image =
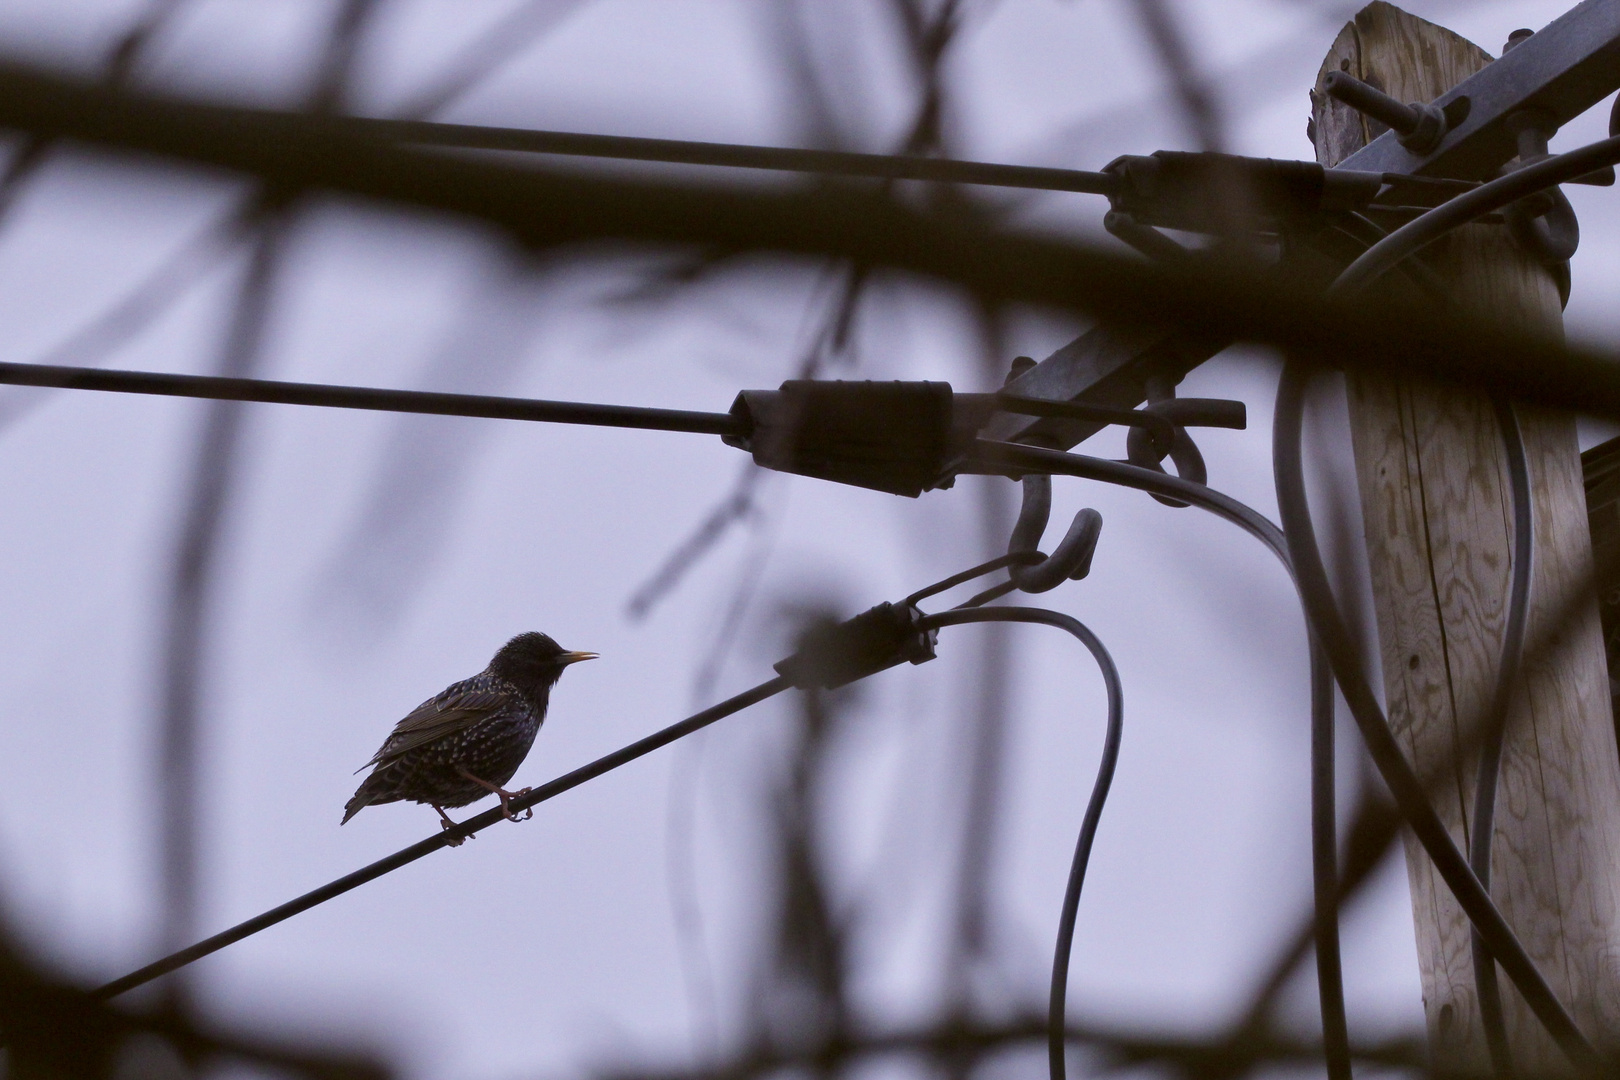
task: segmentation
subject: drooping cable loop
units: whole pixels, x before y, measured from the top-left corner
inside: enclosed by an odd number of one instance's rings
[[[1074,851],[1061,910],[1050,985],[1048,1024],[1049,1071],[1051,1080],[1066,1080],[1065,1038],[1066,994],[1071,953],[1079,902],[1095,838],[1117,764],[1123,728],[1123,694],[1118,671],[1101,640],[1081,622],[1066,614],[1044,609],[1016,607],[956,609],[924,617],[922,627],[935,628],[981,622],[1022,622],[1043,624],[1062,629],[1076,637],[1090,651],[1101,672],[1107,693],[1108,715],[1103,750]]]
[[[1300,515],[1304,494],[1299,429],[1302,416],[1302,387],[1285,380],[1278,399],[1275,458],[1280,505],[1289,534],[1243,503],[1215,490],[1121,462],[980,439],[972,469],[993,474],[1039,471],[1095,479],[1187,501],[1238,525],[1265,544],[1290,571],[1313,631],[1317,634],[1376,766],[1410,827],[1492,953],[1534,1013],[1573,1062],[1584,1070],[1597,1070],[1601,1059],[1577,1026],[1473,872],[1430,803],[1425,786],[1400,749],[1359,664],[1354,641],[1332,597],[1309,517]]]
[[[1207,484],[1207,469],[1203,456],[1187,431],[1188,425],[1242,429],[1246,427],[1246,410],[1243,402],[1218,399],[1176,398],[1174,384],[1162,378],[1151,378],[1147,383],[1148,404],[1143,411],[1154,416],[1162,417],[1172,425],[1170,439],[1150,438],[1150,432],[1144,427],[1132,427],[1127,436],[1127,459],[1130,464],[1164,473],[1162,462],[1168,456],[1175,465],[1177,476],[1194,483]],[[1180,508],[1189,504],[1155,493],[1154,498],[1165,505]]]

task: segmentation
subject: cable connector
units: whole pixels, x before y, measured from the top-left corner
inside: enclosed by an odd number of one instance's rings
[[[954,393],[949,383],[789,380],[777,390],[744,390],[734,400],[730,414],[735,431],[722,436],[726,444],[748,451],[759,466],[913,498],[926,490],[952,487],[958,468],[985,427],[1002,412],[1092,423],[1068,444],[1109,423],[1140,428],[1162,455],[1173,448],[1179,425],[1243,426],[1241,403],[1217,403],[1238,417],[1235,422],[1224,412],[1210,418],[1201,413],[1173,417],[1083,399],[1096,395],[1106,401],[1132,397],[1134,388],[1111,385],[1094,395],[1082,391],[1079,400],[1054,400],[1022,394]]]
[[[1311,220],[1323,210],[1358,209],[1374,202],[1384,182],[1380,174],[1326,168],[1315,162],[1253,158],[1227,154],[1160,151],[1150,156],[1125,155],[1106,165],[1104,171],[1118,178],[1118,188],[1109,196],[1113,212],[1128,215],[1135,224],[1214,234],[1230,231],[1235,214],[1253,216],[1250,224],[1269,232],[1291,223]]]
[[[921,629],[922,612],[913,604],[883,603],[842,623],[820,625],[807,632],[796,653],[774,665],[776,671],[799,689],[834,689],[907,661],[915,665],[934,659],[937,631]]]
[[[971,428],[956,431],[960,410],[954,407],[951,385],[943,382],[901,382],[789,380],[776,391],[750,390],[739,393],[730,412],[747,434],[724,436],[725,443],[751,452],[756,463],[764,467],[911,497],[939,484],[954,453],[969,444],[982,417],[975,417]]]

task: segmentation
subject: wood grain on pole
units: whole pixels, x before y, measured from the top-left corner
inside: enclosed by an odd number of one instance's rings
[[[1460,726],[1486,712],[1500,655],[1511,569],[1512,509],[1501,436],[1488,399],[1414,380],[1351,373],[1347,393],[1389,715],[1460,848],[1466,851],[1476,777],[1475,733]],[[1510,712],[1496,804],[1492,895],[1584,1032],[1610,1050],[1620,1043],[1620,771],[1595,597],[1547,650],[1530,658]],[[1429,101],[1491,61],[1483,50],[1450,32],[1378,1],[1342,29],[1318,76],[1313,110],[1318,160],[1333,166],[1383,129],[1321,92],[1321,79],[1341,69],[1404,101]],[[1435,1065],[1443,1069],[1489,1069],[1472,971],[1468,922],[1419,845],[1408,840],[1407,859],[1426,1016]],[[1535,547],[1529,641],[1571,589],[1590,589],[1591,557],[1574,423],[1571,417],[1520,408],[1535,500]],[[1500,226],[1474,225],[1428,249],[1424,256],[1448,281],[1453,302],[1556,338],[1562,335],[1559,295],[1550,273],[1515,249]],[[1522,1070],[1568,1071],[1568,1064],[1504,977],[1501,982],[1514,1063]]]

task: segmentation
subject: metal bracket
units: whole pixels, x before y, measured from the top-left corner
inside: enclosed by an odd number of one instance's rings
[[[1517,153],[1516,135],[1508,125],[1508,116],[1528,108],[1542,110],[1557,128],[1591,108],[1620,86],[1620,0],[1585,0],[1540,31],[1518,42],[1510,51],[1430,103],[1450,117],[1467,109],[1434,149],[1421,155],[1402,145],[1399,133],[1389,130],[1340,163],[1339,168],[1383,173],[1390,172],[1484,181],[1495,177],[1500,167]]]

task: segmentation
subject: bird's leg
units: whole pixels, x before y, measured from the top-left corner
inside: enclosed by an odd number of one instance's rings
[[[510,792],[499,786],[484,780],[474,775],[464,768],[458,766],[457,771],[462,777],[477,784],[489,791],[499,796],[503,814],[508,820],[515,821],[521,820],[512,813],[510,806],[510,799],[520,797],[529,793],[533,788],[525,787],[516,792]],[[534,811],[530,808],[526,810],[524,820],[532,818]]]
[[[450,831],[457,827],[457,823],[450,819],[443,808],[437,804],[431,804],[441,819],[441,828],[445,831]],[[460,846],[466,839],[475,838],[470,833],[468,837],[453,837],[448,840],[450,846]]]

